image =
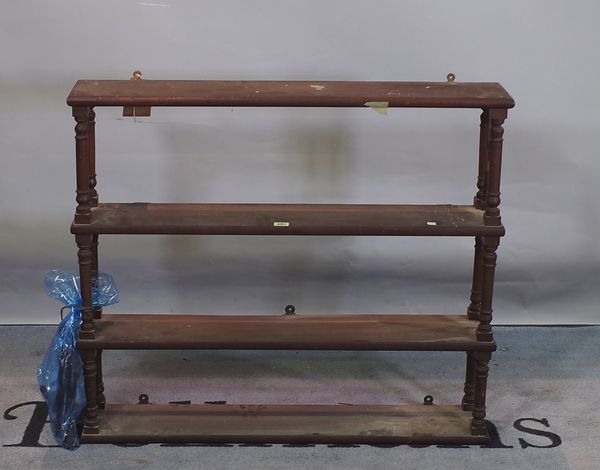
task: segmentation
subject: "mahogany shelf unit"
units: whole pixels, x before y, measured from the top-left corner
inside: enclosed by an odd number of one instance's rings
[[[86,403],[82,443],[138,443],[151,442],[337,444],[486,444],[490,438],[484,417],[489,359],[496,348],[491,325],[496,251],[504,231],[500,216],[500,178],[504,121],[515,102],[499,83],[413,82],[91,80],[78,80],[68,98],[76,123],[77,208],[71,230],[77,241],[83,312],[78,348],[84,361]],[[99,203],[96,187],[95,106],[172,106],[363,107],[383,102],[386,107],[480,108],[477,190],[472,205],[297,204],[149,203]],[[98,238],[103,234],[425,236],[467,236],[476,239],[470,304],[463,315],[366,314],[362,315],[296,315],[290,309],[286,315],[176,315],[106,314],[92,304],[93,278],[98,269]],[[458,351],[466,352],[466,374],[463,399],[459,405],[260,405],[106,404],[102,374],[102,351],[113,349],[168,349]]]

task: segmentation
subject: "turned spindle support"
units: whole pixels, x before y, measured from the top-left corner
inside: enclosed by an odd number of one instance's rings
[[[482,292],[481,309],[479,317],[479,324],[477,330],[477,339],[481,341],[493,341],[491,322],[493,310],[492,308],[495,272],[497,255],[496,251],[499,245],[499,237],[485,237],[483,243],[483,263],[482,286]]]
[[[78,257],[80,276],[80,289],[82,300],[82,321],[80,333],[79,335],[80,339],[94,339],[94,324],[92,302],[92,279],[93,275],[92,270],[93,258],[91,245],[92,243],[92,235],[86,234],[77,234],[76,239],[78,247]],[[97,350],[82,350],[81,353],[84,364],[84,376],[86,396],[86,406],[84,420],[84,427],[86,432],[98,432],[97,403],[98,396],[97,395],[98,381],[97,370]]]
[[[473,273],[472,287],[470,300],[470,304],[467,309],[467,317],[471,320],[480,321],[482,301],[483,271],[484,266],[483,257],[483,237],[475,237],[475,249]],[[464,395],[462,401],[463,410],[471,410],[473,406],[475,386],[475,360],[472,352],[466,352],[466,370],[464,388]]]
[[[75,216],[75,223],[87,224],[91,222],[91,209],[93,189],[90,184],[91,153],[90,136],[90,123],[93,119],[93,111],[91,107],[73,107],[73,113],[76,123],[75,130],[76,152],[76,179],[77,183],[76,198],[77,205]],[[78,249],[78,259],[80,275],[80,287],[82,299],[82,324],[80,338],[90,339],[94,337],[94,330],[91,294],[92,290],[94,257],[93,250],[93,237],[89,234],[80,234],[75,236]]]
[[[467,317],[471,320],[480,321],[482,302],[483,270],[484,266],[483,257],[483,237],[475,237],[475,248],[473,272],[472,287],[470,300],[470,304],[467,309]],[[462,401],[463,410],[471,410],[473,406],[475,386],[475,361],[472,352],[467,352],[466,370],[464,388],[464,395]]]
[[[474,206],[480,209],[485,209],[486,203],[486,187],[488,168],[488,152],[490,132],[489,110],[484,109],[480,116],[479,156],[477,183],[477,192],[474,198]]]
[[[89,120],[92,107],[73,107],[73,116],[76,122],[75,129],[76,153],[76,182],[77,180],[75,223],[90,223],[92,198],[92,190],[90,186],[90,124]]]
[[[75,223],[84,224],[91,222],[91,208],[95,203],[95,177],[92,178],[93,164],[94,145],[91,141],[94,133],[93,128],[94,113],[92,107],[73,107],[73,116],[76,122],[75,129],[76,153],[76,182],[77,180]],[[79,337],[83,339],[94,339],[94,314],[92,304],[92,289],[94,265],[94,242],[92,234],[76,234],[76,241],[78,248],[78,261],[80,277],[80,289],[82,300],[82,322]],[[86,408],[84,412],[84,431],[88,433],[98,433],[97,400],[97,351],[89,349],[81,351],[84,367],[84,376],[86,396]]]
[[[96,378],[97,386],[97,400],[99,409],[103,409],[106,402],[104,392],[104,388],[102,372],[102,350],[97,350],[97,359],[96,364],[97,368],[96,372],[97,380]],[[92,237],[92,283],[94,285],[98,271],[98,235],[94,234]],[[102,316],[102,307],[98,306],[92,306],[92,315],[93,319],[100,319]]]
[[[92,236],[88,234],[79,234],[75,236],[78,249],[78,260],[80,276],[80,289],[82,300],[82,323],[80,333],[80,338],[85,339],[94,339],[94,325],[92,301],[92,284],[93,274],[92,269],[93,259],[91,243],[92,241]]]
[[[76,123],[75,130],[76,152],[76,179],[77,183],[76,198],[77,205],[75,216],[75,223],[85,224],[91,222],[91,209],[93,189],[90,184],[91,153],[90,136],[90,121],[93,121],[93,111],[91,107],[73,107],[73,113]],[[80,287],[82,299],[82,324],[80,338],[90,339],[94,337],[94,330],[92,304],[91,298],[94,262],[93,245],[93,237],[89,234],[80,234],[75,236],[78,249],[78,260],[80,275]]]
[[[86,397],[86,407],[84,411],[84,433],[98,434],[99,430],[98,411],[97,388],[97,351],[92,349],[88,350],[80,350],[84,365],[84,377]]]
[[[486,177],[485,190],[486,211],[484,218],[486,225],[501,225],[501,220],[499,207],[500,201],[500,187],[502,156],[503,135],[504,131],[502,126],[507,116],[507,109],[490,109],[490,133],[487,151],[488,157],[488,169]]]
[[[96,365],[96,387],[97,405],[99,409],[104,409],[106,404],[106,399],[104,393],[104,388],[102,372],[102,350],[97,350]]]
[[[96,177],[95,131],[95,113],[93,108],[89,108],[88,117],[88,138],[89,168],[88,166],[89,174],[90,206],[95,207],[98,205],[98,195],[96,189],[97,180]]]
[[[470,320],[479,320],[481,309],[482,294],[483,274],[483,237],[475,237],[475,244],[471,294],[470,299],[470,303],[467,309],[467,315]]]
[[[474,199],[474,206],[485,211],[484,218],[486,225],[501,225],[500,208],[500,182],[503,136],[503,123],[507,116],[507,109],[484,109],[480,117],[479,166],[476,195]],[[476,237],[472,287],[470,301],[467,313],[468,319],[480,321],[477,330],[477,339],[481,341],[494,341],[491,327],[493,290],[496,262],[496,253],[499,243],[499,237]],[[478,388],[482,387],[480,373],[483,366],[476,353],[467,352],[466,376],[462,404],[464,410],[473,409],[475,416]],[[483,414],[480,418],[482,422],[473,421],[478,434],[485,433],[485,425],[482,420],[485,415],[485,380],[483,380]],[[487,369],[485,375],[487,380]],[[480,408],[477,413],[481,413]]]
[[[475,357],[473,352],[466,352],[467,359],[466,364],[466,377],[464,385],[464,393],[462,401],[462,407],[465,411],[473,409],[474,402],[475,388]]]
[[[486,415],[486,398],[487,380],[489,369],[488,363],[491,357],[491,352],[478,352],[474,353],[475,367],[475,388],[474,401],[472,409],[472,419],[470,429],[472,435],[487,435],[487,427],[484,419]]]
[[[99,237],[97,234],[93,234],[92,237],[91,247],[92,255],[92,284],[95,288],[97,282],[98,264],[98,245]],[[93,314],[93,319],[100,319],[102,316],[102,306],[92,306]]]
[[[102,350],[97,350],[97,372],[96,370],[97,378],[97,399],[99,408],[103,409],[106,402],[104,394],[104,388],[102,372]],[[94,284],[98,271],[98,235],[94,234],[92,237],[92,281]],[[92,312],[93,319],[100,319],[102,316],[102,307],[98,306],[92,306]]]

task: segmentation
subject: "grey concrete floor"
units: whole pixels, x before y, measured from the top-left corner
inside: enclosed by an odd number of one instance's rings
[[[235,445],[219,446],[184,446],[146,445],[138,447],[122,447],[114,445],[86,445],[73,452],[54,447],[48,425],[36,431],[34,412],[37,403],[17,405],[41,400],[35,378],[36,369],[55,329],[47,326],[0,326],[0,406],[5,415],[0,421],[0,469],[143,469],[230,469],[319,469],[330,468],[353,469],[454,469],[487,468],[600,469],[600,327],[497,327],[495,335],[499,348],[492,359],[488,395],[488,418],[498,431],[499,441],[491,448],[470,447],[460,448],[395,446],[387,448],[368,446],[342,447],[320,445],[304,447],[273,445],[264,447]],[[105,383],[109,402],[135,403],[140,392],[148,394],[152,402],[190,400],[194,403],[222,400],[232,403],[421,403],[424,395],[432,393],[437,403],[456,403],[460,402],[464,370],[464,353],[321,352],[205,351],[107,351],[105,355]]]

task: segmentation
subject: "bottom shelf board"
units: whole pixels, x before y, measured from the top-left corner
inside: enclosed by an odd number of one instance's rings
[[[473,436],[470,432],[471,412],[462,410],[461,406],[437,405],[223,405],[139,404],[135,405],[113,404],[99,412],[99,431],[96,435],[84,430],[81,442],[88,443],[219,443],[324,444],[487,444],[490,436]]]

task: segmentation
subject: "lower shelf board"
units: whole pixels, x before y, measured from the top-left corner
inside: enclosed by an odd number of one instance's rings
[[[493,351],[497,347],[493,341],[478,341],[476,333],[478,322],[469,319],[464,315],[405,315],[399,314],[379,315],[375,314],[357,315],[166,315],[106,314],[96,322],[95,339],[88,339],[81,335],[78,345],[80,349],[246,349],[279,350],[378,350],[453,351]]]
[[[487,444],[490,436],[473,436],[470,432],[471,412],[462,410],[461,406],[421,405],[193,405],[169,404],[163,405],[147,404],[137,405],[113,404],[99,412],[99,432],[95,434],[84,431],[81,442],[88,443],[220,443],[325,444]]]

